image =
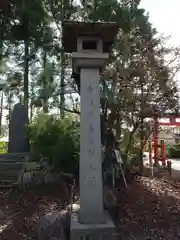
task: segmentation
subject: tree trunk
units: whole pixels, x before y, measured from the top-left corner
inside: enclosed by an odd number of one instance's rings
[[[143,118],[143,116],[141,116],[140,125],[140,152],[139,156],[140,160],[140,171],[142,174],[144,166],[143,159],[143,146],[144,136],[143,129],[144,131],[143,126],[143,121],[144,123]]]
[[[42,102],[43,106],[43,111],[44,113],[48,113],[48,98],[46,93],[47,89],[47,85],[48,85],[46,77],[46,69],[47,65],[46,67],[47,63],[46,65],[47,61],[47,55],[45,50],[44,49],[43,63],[44,73],[43,84],[43,88],[45,92],[44,91],[43,104]]]
[[[3,58],[3,48],[4,34],[6,22],[6,18],[2,17],[1,27],[0,30],[1,28],[0,33],[0,62]],[[0,136],[2,133],[2,122],[3,106],[3,100],[4,96],[2,91],[1,99],[0,112]]]
[[[3,46],[4,38],[5,30],[7,19],[7,17],[2,17],[1,19],[0,26],[1,24],[0,31],[0,62],[2,60],[3,56]]]
[[[61,30],[61,46],[62,44],[61,49],[62,49],[61,52],[61,75],[60,92],[60,114],[62,119],[64,116],[65,100],[65,95],[64,97],[65,91],[64,93],[65,89],[65,55],[64,50],[63,35]],[[61,19],[61,29],[63,29],[64,19],[64,1],[62,1]]]
[[[33,106],[34,92],[34,86],[35,85],[31,84],[31,96],[30,109],[30,120],[32,120],[33,116]]]
[[[24,40],[24,105],[26,113],[26,119],[28,125],[29,122],[29,48],[30,44],[29,39],[25,39],[27,40]],[[27,139],[27,148],[29,148],[29,139]]]
[[[33,104],[31,102],[30,107],[30,120],[32,120],[33,116]]]
[[[140,152],[139,156],[140,160],[140,171],[142,174],[144,166],[143,159],[143,148],[144,132],[144,125],[143,127],[144,120],[143,111],[144,113],[143,104],[143,98],[144,94],[143,89],[143,80],[142,78],[140,79],[141,83],[141,100],[139,101],[141,101],[140,105],[141,103],[140,116]]]
[[[116,137],[118,141],[121,139],[121,120],[120,113],[121,112],[117,111],[116,122]]]
[[[64,95],[65,93],[64,94],[65,88],[65,68],[64,70],[65,66],[64,56],[64,52],[62,49],[61,56],[61,77],[60,92],[60,112],[62,119],[64,116],[64,109],[65,105],[64,107],[65,99]]]
[[[1,95],[0,109],[0,136],[2,133],[2,123],[3,109],[3,102],[4,96],[3,91]]]
[[[26,109],[27,119],[28,117],[28,110],[29,94],[29,88],[28,90],[29,86],[29,40],[24,40],[24,47],[25,51],[24,56],[25,57],[24,62],[24,105]]]
[[[8,100],[7,98],[8,102],[8,117],[9,115],[8,120],[9,120],[8,125],[9,123],[11,118],[12,110],[12,101],[13,95],[11,91],[9,94],[8,92]]]
[[[129,141],[126,148],[125,153],[125,157],[127,158],[128,153],[132,142],[133,136],[137,129],[139,124],[139,122],[136,122],[136,123],[133,128],[133,129],[130,133],[129,137]]]

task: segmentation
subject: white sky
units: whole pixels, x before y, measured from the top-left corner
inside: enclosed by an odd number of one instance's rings
[[[180,0],[170,0],[172,1],[166,0],[141,0],[141,4],[140,7],[144,8],[149,15],[150,21],[153,25],[160,33],[164,33],[165,36],[170,36],[169,43],[170,45],[179,46],[180,46]],[[180,82],[180,72],[178,72],[175,77],[179,84]]]
[[[180,0],[170,0],[172,1],[166,0],[141,0],[141,7],[145,9],[149,14],[150,20],[152,24],[156,27],[159,32],[165,33],[166,36],[171,35],[171,41],[170,39],[171,44],[176,45],[180,45],[180,25],[179,27],[180,21]]]

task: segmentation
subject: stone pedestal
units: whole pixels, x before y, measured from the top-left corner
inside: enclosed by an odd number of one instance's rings
[[[78,214],[76,213],[72,213],[71,218],[71,240],[115,240],[116,238],[115,227],[107,211],[105,211],[104,214],[104,224],[99,223],[93,224],[81,224],[79,220],[80,220]]]

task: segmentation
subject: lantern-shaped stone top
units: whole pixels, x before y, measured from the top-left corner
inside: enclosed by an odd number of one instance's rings
[[[111,23],[89,22],[77,22],[65,21],[63,25],[63,44],[65,52],[70,53],[74,52],[85,53],[109,53],[111,49],[111,46],[118,31],[119,27],[116,23]]]

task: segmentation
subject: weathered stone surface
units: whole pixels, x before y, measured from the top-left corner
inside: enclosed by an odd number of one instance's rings
[[[44,177],[44,181],[46,184],[49,183],[56,183],[60,182],[60,178],[58,174],[54,172],[53,173],[49,172],[51,173],[46,173]]]
[[[82,68],[80,72],[81,78],[81,118],[80,141],[80,197],[81,201],[80,216],[82,223],[100,223],[104,222],[103,198],[102,179],[102,168],[101,145],[100,116],[100,102],[99,79],[99,71],[98,67],[96,68],[89,68],[91,69]]]
[[[105,211],[104,214],[105,218],[105,222],[103,224],[101,223],[83,224],[79,221],[79,217],[77,213],[72,213],[71,218],[71,232],[70,239],[73,240],[85,240],[89,239],[98,240],[115,240],[116,232],[115,226],[110,216],[109,215],[108,211]]]
[[[8,153],[24,153],[29,151],[29,147],[28,140],[26,136],[26,126],[28,123],[28,118],[26,110],[24,106],[19,103],[15,105],[11,116],[9,127],[9,138],[8,149]]]
[[[32,172],[25,172],[22,178],[22,183],[24,187],[29,185],[32,184],[33,180],[33,176]]]
[[[5,215],[3,211],[1,209],[0,211],[0,221],[4,219]]]
[[[41,218],[39,222],[38,229],[38,240],[65,240],[65,233],[63,227],[61,215],[59,214],[48,213],[48,214]]]
[[[117,204],[117,200],[115,195],[111,189],[109,187],[105,186],[104,189],[104,204],[105,210],[108,210],[111,216],[114,220],[118,220],[119,216],[118,206]]]
[[[41,160],[40,158],[40,167],[43,169],[47,169],[49,167],[49,163],[47,159],[42,158]]]
[[[22,178],[22,184],[24,188],[28,188],[30,186],[45,184],[58,183],[62,182],[61,181],[61,177],[60,174],[57,173],[52,166],[49,165],[48,162],[44,161],[40,163],[40,169],[33,171],[31,171],[25,172]]]
[[[43,175],[44,181],[45,184],[52,183],[59,183],[61,179],[59,174],[57,173],[52,165],[50,165],[47,159],[41,159],[40,164],[41,174]]]
[[[37,173],[39,172],[26,172],[23,174],[22,181],[22,185],[24,189],[32,186],[39,185],[43,184],[44,182],[43,176],[42,178],[40,174]]]
[[[72,209],[72,212],[78,212],[80,207],[80,205],[78,204],[71,204],[73,205],[68,205],[66,209],[61,211],[60,213],[49,213],[40,219],[38,226],[38,239],[41,240],[56,240],[54,239],[61,240],[68,239],[70,232],[71,211]]]
[[[113,192],[109,187],[105,186],[104,187],[104,202],[107,207],[114,207],[112,206],[116,205],[117,202],[116,197]]]

